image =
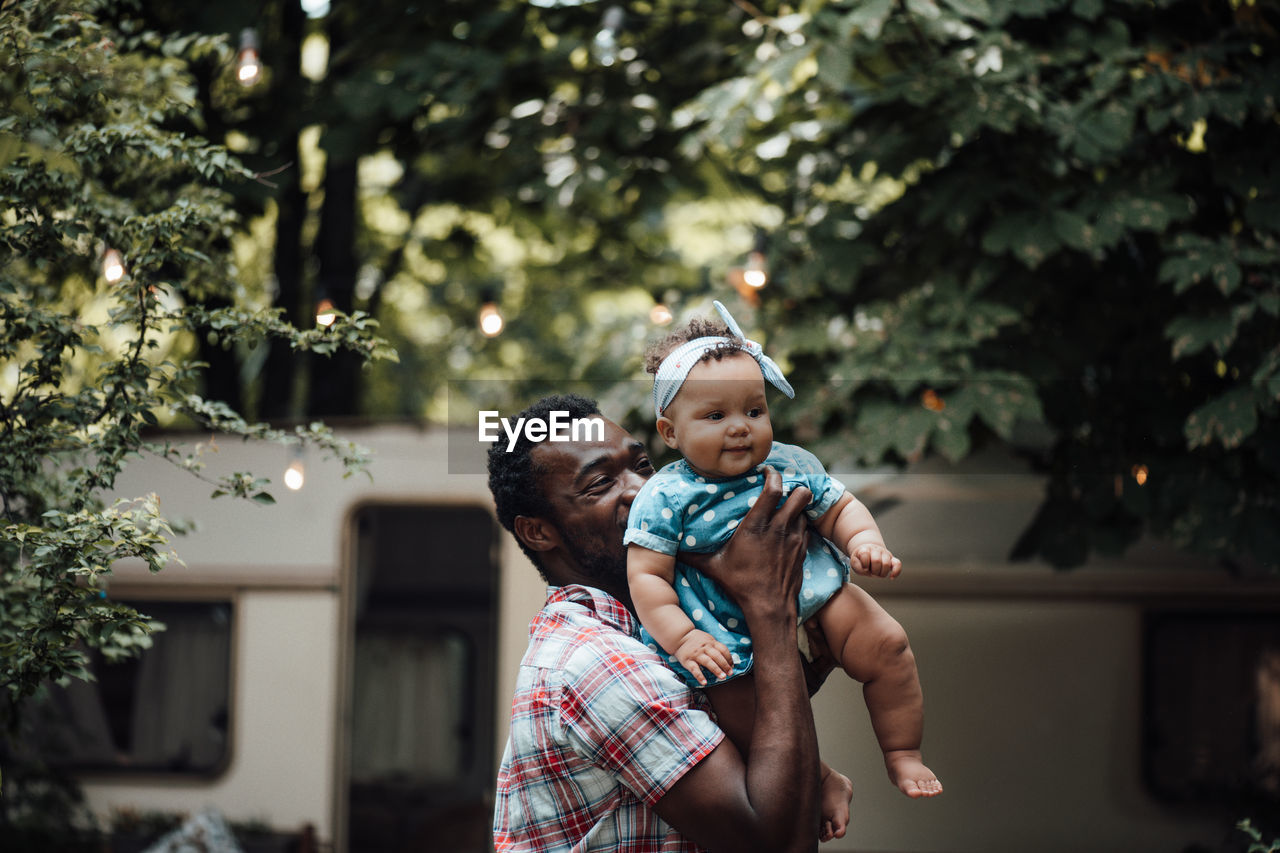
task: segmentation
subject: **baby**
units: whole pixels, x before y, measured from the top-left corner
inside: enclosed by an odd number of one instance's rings
[[[940,781],[922,761],[923,699],[914,660],[902,627],[859,587],[847,581],[847,566],[831,543],[837,543],[859,575],[893,578],[900,574],[901,564],[886,548],[878,528],[867,509],[802,448],[774,442],[765,393],[765,379],[791,398],[795,394],[775,363],[748,339],[720,302],[714,304],[728,328],[697,320],[649,350],[645,368],[655,375],[654,400],[658,432],[666,444],[684,456],[650,477],[633,502],[624,541],[628,544],[628,575],[634,607],[653,649],[660,647],[691,684],[705,688],[723,729],[740,747],[748,743],[754,714],[754,691],[744,677],[752,666],[751,639],[744,631],[744,615],[713,583],[676,559],[677,551],[710,552],[724,544],[761,491],[765,465],[782,474],[784,495],[802,484],[813,494],[806,511],[820,536],[811,536],[798,603],[800,621],[816,618],[835,659],[849,675],[864,684],[864,697],[891,781],[909,797],[931,797],[943,791]]]

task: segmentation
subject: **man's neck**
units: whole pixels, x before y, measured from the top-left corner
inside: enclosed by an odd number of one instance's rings
[[[548,568],[547,575],[548,582],[555,586],[565,586],[573,584],[595,588],[607,593],[621,602],[634,617],[636,612],[632,602],[629,586],[624,583],[620,585],[601,578],[588,576],[576,571],[558,571]]]

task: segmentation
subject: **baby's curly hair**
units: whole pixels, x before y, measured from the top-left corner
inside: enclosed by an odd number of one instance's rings
[[[648,347],[645,353],[644,364],[647,372],[656,375],[660,365],[667,355],[683,344],[701,337],[724,337],[730,339],[703,353],[697,363],[714,358],[718,360],[729,354],[745,350],[740,339],[736,336],[723,324],[711,320],[694,319],[684,328],[671,334]]]

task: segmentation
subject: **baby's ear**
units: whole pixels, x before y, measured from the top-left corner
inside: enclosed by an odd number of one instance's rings
[[[678,449],[676,438],[676,430],[674,422],[670,419],[664,416],[660,416],[657,420],[656,424],[659,434],[667,446],[673,449]]]

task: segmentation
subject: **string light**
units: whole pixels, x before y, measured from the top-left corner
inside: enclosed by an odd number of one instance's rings
[[[283,475],[283,481],[287,488],[293,491],[297,491],[301,489],[305,482],[305,468],[300,449],[295,452],[294,458]]]
[[[1145,485],[1148,478],[1149,470],[1146,465],[1134,465],[1131,471],[1133,477],[1139,486]]]
[[[659,301],[651,309],[649,315],[650,322],[656,325],[666,325],[673,321],[673,314],[669,307]]]
[[[496,304],[492,302],[488,302],[481,306],[479,314],[479,325],[482,333],[487,337],[494,337],[501,333],[505,324]]]
[[[768,275],[765,252],[765,236],[763,231],[757,231],[754,248],[748,255],[746,265],[743,271],[743,277],[744,283],[753,288],[758,289],[764,287],[768,281]]]
[[[246,88],[254,86],[261,78],[263,69],[259,54],[257,32],[252,28],[246,28],[241,31],[236,73],[238,82]]]
[[[505,321],[499,310],[497,302],[497,291],[491,287],[486,287],[480,292],[481,304],[478,316],[478,322],[481,333],[485,336],[490,338],[495,337],[501,333],[505,326]]]
[[[764,265],[764,259],[762,253],[752,252],[748,257],[748,261],[743,271],[743,280],[748,286],[758,289],[764,287],[768,280],[767,271]]]
[[[316,310],[316,324],[325,328],[331,327],[336,320],[337,313],[334,304],[327,298],[323,298],[317,303]]]
[[[113,284],[120,281],[124,276],[126,272],[121,254],[115,249],[107,249],[103,254],[101,268],[103,278],[109,283]]]
[[[946,408],[946,402],[932,389],[926,389],[921,396],[921,403],[926,409],[936,412],[940,412]]]

